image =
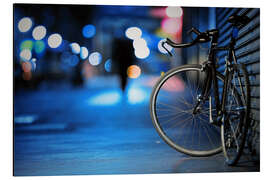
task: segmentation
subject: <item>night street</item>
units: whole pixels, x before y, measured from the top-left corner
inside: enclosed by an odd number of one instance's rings
[[[99,79],[104,86],[94,87],[94,79],[90,85],[93,88],[75,88],[55,83],[55,85],[51,84],[48,89],[42,87],[38,90],[32,91],[20,91],[15,93],[14,110],[15,114],[14,143],[14,176],[34,175],[82,175],[105,174],[132,174],[167,173],[207,172],[246,171],[259,171],[259,166],[253,163],[244,156],[237,167],[230,167],[225,164],[223,154],[221,153],[215,156],[200,158],[191,157],[178,152],[167,145],[159,136],[152,123],[149,111],[149,100],[151,88],[141,84],[146,80],[145,75],[142,79],[136,80],[137,84],[130,82],[126,93],[123,95],[120,89],[113,85],[115,80],[111,79]],[[129,90],[133,90],[133,97],[129,96]]]

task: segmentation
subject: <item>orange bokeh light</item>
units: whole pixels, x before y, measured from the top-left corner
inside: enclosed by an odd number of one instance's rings
[[[29,81],[27,80],[31,80],[32,76],[31,70],[30,72],[23,72],[23,79]]]
[[[133,78],[134,79],[139,77],[141,73],[141,71],[140,67],[139,67],[136,65],[132,65],[130,66],[129,66],[127,70],[127,74],[129,78]]]
[[[21,63],[23,71],[26,72],[30,72],[31,70],[31,63],[29,62],[22,62],[22,65]]]

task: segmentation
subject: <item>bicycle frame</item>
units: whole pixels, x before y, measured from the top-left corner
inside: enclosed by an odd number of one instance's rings
[[[234,48],[237,34],[232,33],[231,40],[228,46],[224,47],[218,47],[218,41],[219,33],[217,29],[214,29],[209,31],[211,36],[212,36],[210,49],[207,61],[203,63],[203,67],[202,71],[206,70],[206,72],[208,72],[206,76],[206,81],[203,88],[201,100],[198,100],[198,102],[194,109],[193,113],[196,113],[197,108],[202,100],[204,102],[209,97],[209,93],[212,86],[214,93],[215,105],[217,110],[218,116],[220,116],[227,112],[225,112],[225,101],[226,100],[228,83],[229,83],[232,77],[231,71],[232,63],[237,63],[237,61],[235,55],[235,50]],[[219,87],[217,78],[216,59],[216,52],[218,51],[227,51],[228,53],[228,59],[226,59],[224,85],[222,93],[221,99],[220,101],[219,93]],[[219,123],[217,122],[209,122],[212,123]],[[236,28],[238,27],[234,27],[232,28]],[[232,31],[235,32],[235,30]]]

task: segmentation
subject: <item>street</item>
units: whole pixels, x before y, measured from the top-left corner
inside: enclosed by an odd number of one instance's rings
[[[81,88],[63,87],[60,86],[40,89],[31,91],[20,91],[15,93],[14,104],[14,119],[15,123],[14,134],[14,176],[39,176],[62,175],[86,175],[109,174],[187,173],[210,172],[240,172],[259,171],[259,165],[251,162],[250,157],[244,157],[236,167],[230,167],[225,164],[223,154],[221,153],[214,156],[200,158],[191,157],[176,151],[167,145],[159,136],[152,123],[149,111],[149,100],[151,91],[151,87],[136,84],[129,87],[136,94],[136,98],[129,96],[129,93],[122,93],[120,89],[114,86],[108,87],[109,81],[105,78],[98,81],[103,81],[104,87]],[[110,80],[112,85],[114,80]]]

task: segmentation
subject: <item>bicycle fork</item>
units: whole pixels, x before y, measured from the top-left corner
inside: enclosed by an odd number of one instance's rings
[[[206,71],[207,73],[205,81],[203,84],[203,89],[202,94],[198,95],[197,98],[197,102],[194,108],[193,109],[193,115],[197,114],[200,110],[200,105],[204,103],[207,99],[209,95],[209,90],[210,92],[212,78],[207,64],[203,64],[203,66],[201,70],[202,71]]]

